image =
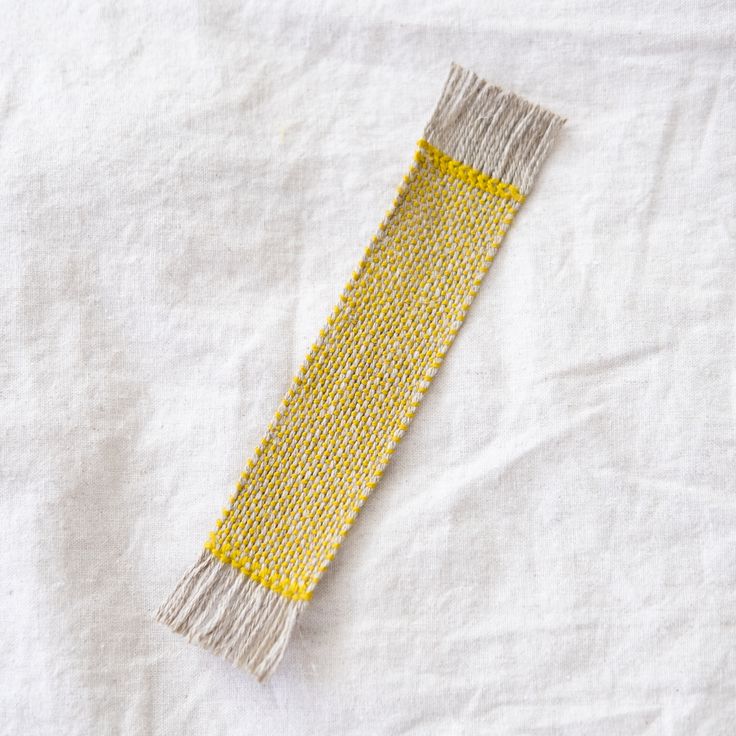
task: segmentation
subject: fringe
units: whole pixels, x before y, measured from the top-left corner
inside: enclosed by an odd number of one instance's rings
[[[430,120],[425,129],[424,138],[447,155],[492,177],[514,185],[525,195],[529,192],[542,162],[565,119],[512,93],[491,85],[471,71],[453,63],[439,101]]]
[[[181,579],[173,592],[155,614],[156,619],[180,634],[240,667],[245,667],[261,682],[268,679],[279,663],[305,602],[291,600],[266,588],[231,566],[221,562],[205,549],[195,564]]]

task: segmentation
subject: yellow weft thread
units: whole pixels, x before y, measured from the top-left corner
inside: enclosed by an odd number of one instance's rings
[[[513,185],[494,179],[455,160],[422,139],[412,167],[394,203],[288,391],[238,485],[237,490],[206,545],[213,555],[269,588],[293,600],[307,600],[362,505],[379,478],[454,337],[508,227],[524,196]]]

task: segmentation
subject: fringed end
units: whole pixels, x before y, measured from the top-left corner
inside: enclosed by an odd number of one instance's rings
[[[453,63],[438,104],[425,130],[424,138],[447,155],[492,177],[514,185],[526,195],[530,190],[538,170],[565,119],[512,93],[491,85],[472,72]]]
[[[205,549],[196,563],[181,579],[172,594],[155,614],[156,619],[178,633],[241,667],[245,667],[260,681],[267,679],[279,664],[304,603],[291,600],[266,588],[231,566],[221,562]]]

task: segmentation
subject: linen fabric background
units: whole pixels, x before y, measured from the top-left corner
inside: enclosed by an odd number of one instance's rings
[[[734,8],[729,2],[458,2],[245,3],[221,2],[0,2],[0,214],[2,426],[0,453],[0,734],[342,734],[727,735],[736,731],[736,281]],[[272,413],[391,201],[453,60],[569,119],[410,429],[303,616],[279,671],[266,686],[152,622],[151,614],[196,556]]]

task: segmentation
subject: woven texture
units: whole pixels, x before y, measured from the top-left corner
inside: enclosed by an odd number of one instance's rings
[[[563,119],[514,95],[493,87],[469,70],[453,65],[434,113],[416,152],[415,160],[385,218],[290,387],[206,545],[207,552],[184,577],[158,614],[160,621],[253,672],[261,680],[269,675],[278,663],[304,601],[308,600],[360,509],[377,482],[439,368],[524,196],[517,183],[527,190]],[[220,570],[206,554],[241,572],[257,585],[298,604],[292,608]],[[458,160],[431,143],[440,141]],[[502,180],[499,171],[514,179]]]
[[[298,600],[307,599],[386,465],[454,337],[522,197],[497,185],[481,187],[456,173],[457,164],[425,142],[390,212],[297,376],[238,489],[238,493],[207,545],[214,555],[279,593]]]

